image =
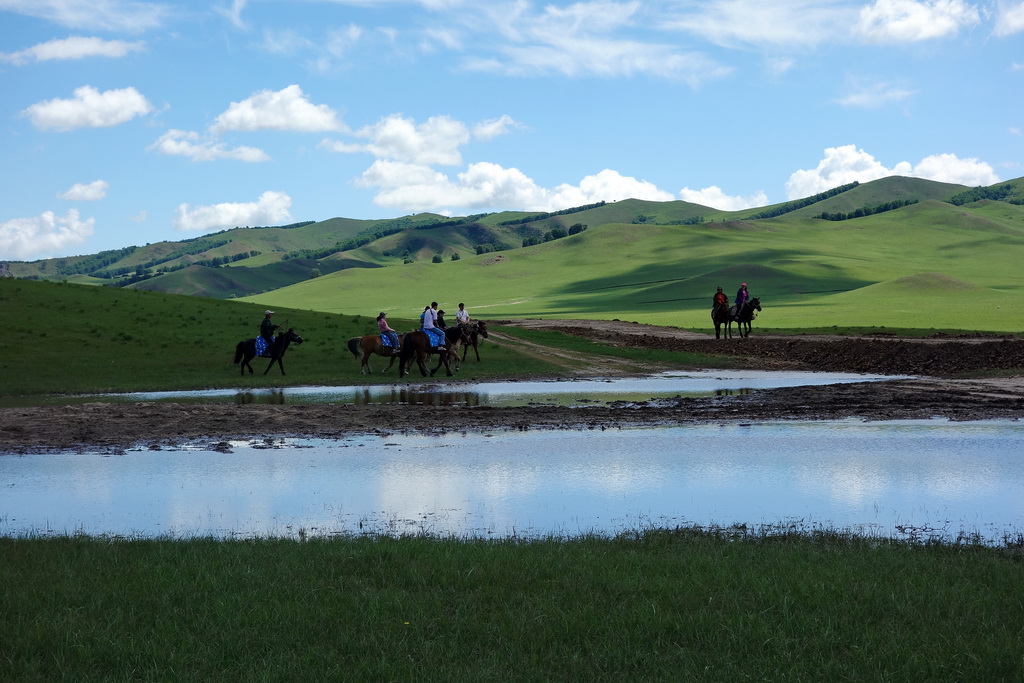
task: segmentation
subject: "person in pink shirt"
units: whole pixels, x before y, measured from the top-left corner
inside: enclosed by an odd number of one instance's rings
[[[400,344],[397,332],[390,327],[386,319],[386,313],[381,311],[377,318],[377,323],[380,333],[387,336],[391,341],[393,350],[392,353],[397,353],[400,349]]]

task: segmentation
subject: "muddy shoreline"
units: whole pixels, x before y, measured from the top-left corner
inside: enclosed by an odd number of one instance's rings
[[[1024,339],[975,337],[914,340],[830,337],[753,337],[746,339],[719,340],[674,329],[620,322],[560,321],[503,321],[528,327],[543,327],[626,346],[729,355],[733,368],[837,371],[916,376],[914,378],[824,386],[755,390],[743,395],[673,399],[641,404],[570,407],[414,407],[395,405],[209,405],[153,403],[89,403],[80,405],[0,409],[0,454],[58,451],[122,452],[130,448],[165,448],[193,442],[208,442],[211,448],[224,441],[284,437],[340,438],[360,434],[386,434],[404,432],[440,433],[497,430],[562,429],[610,429],[626,427],[724,422],[857,419],[894,420],[941,418],[963,420],[1024,418]],[[572,376],[644,374],[645,368],[618,365],[573,371]],[[1001,375],[986,379],[960,379],[956,375],[987,373]]]

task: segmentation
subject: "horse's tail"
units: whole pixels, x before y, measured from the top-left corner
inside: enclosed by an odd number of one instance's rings
[[[361,354],[360,345],[361,337],[354,337],[349,339],[347,343],[348,348],[354,356],[357,361]]]
[[[245,341],[240,341],[237,346],[233,363],[235,364],[239,364],[243,357],[244,353]]]

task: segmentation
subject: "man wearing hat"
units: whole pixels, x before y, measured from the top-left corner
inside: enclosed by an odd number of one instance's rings
[[[268,349],[272,345],[274,333],[280,326],[272,322],[272,317],[275,313],[271,310],[265,310],[265,316],[260,326],[260,336],[265,340]]]

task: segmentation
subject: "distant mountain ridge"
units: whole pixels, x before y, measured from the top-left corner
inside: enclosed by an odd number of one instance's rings
[[[919,202],[944,202],[953,207],[987,202],[1024,203],[1024,177],[979,188],[907,177],[895,176],[865,183],[853,183],[804,199],[739,211],[724,211],[682,201],[657,202],[634,199],[598,203],[551,213],[513,211],[457,217],[426,213],[380,220],[336,218],[277,226],[235,228],[180,241],[127,247],[88,255],[23,262],[0,262],[0,276],[122,286],[172,293],[221,298],[247,297],[347,269],[392,267],[415,262],[442,262],[484,253],[515,250],[525,246],[554,242],[573,233],[611,224],[646,226],[698,226],[716,224],[768,228],[780,222],[815,219],[846,220],[884,211],[905,212],[908,219],[917,214],[907,210]]]

